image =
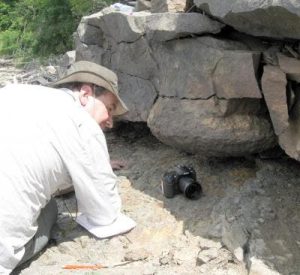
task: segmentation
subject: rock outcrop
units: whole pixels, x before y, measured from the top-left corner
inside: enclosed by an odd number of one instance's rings
[[[120,93],[131,110],[123,119],[131,121],[145,121],[156,137],[167,144],[188,152],[201,152],[209,155],[228,156],[236,156],[263,151],[275,145],[276,141],[267,110],[263,100],[259,81],[261,52],[242,41],[218,37],[225,25],[199,13],[174,13],[170,12],[160,13],[139,12],[131,14],[116,12],[107,9],[99,13],[83,18],[77,33],[77,60],[97,58],[98,62],[114,70],[120,77]],[[88,34],[90,30],[99,37],[91,38]]]
[[[300,39],[300,5],[299,1],[291,0],[277,0],[263,1],[241,0],[194,0],[195,4],[199,9],[241,32],[261,37],[267,37],[279,39],[289,38],[294,39]]]

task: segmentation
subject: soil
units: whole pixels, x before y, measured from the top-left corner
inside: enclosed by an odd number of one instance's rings
[[[162,144],[154,138],[143,124],[133,125],[129,124],[117,131],[107,133],[108,145],[110,149],[111,158],[127,161],[127,168],[116,172],[119,178],[119,189],[123,204],[123,212],[137,222],[137,227],[127,234],[101,240],[94,237],[73,221],[76,215],[76,200],[73,193],[57,199],[60,211],[58,222],[54,230],[52,242],[47,248],[31,261],[17,271],[21,274],[69,274],[71,270],[63,270],[64,265],[71,264],[99,264],[109,266],[98,271],[94,270],[72,270],[73,273],[86,274],[247,274],[244,263],[239,262],[218,240],[213,240],[207,236],[207,230],[210,224],[210,214],[213,208],[213,204],[226,192],[226,185],[216,188],[210,186],[211,176],[206,174],[210,165],[208,160],[180,152]],[[189,200],[183,194],[179,194],[172,199],[165,198],[161,190],[161,178],[162,174],[179,164],[192,164],[198,173],[198,178],[200,182],[207,178],[202,184],[204,191],[203,196],[198,200]],[[244,166],[242,161],[233,165]]]

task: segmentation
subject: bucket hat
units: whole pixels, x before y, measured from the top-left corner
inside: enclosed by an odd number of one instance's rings
[[[112,71],[102,66],[92,62],[86,61],[79,61],[74,63],[73,63],[62,78],[57,81],[50,84],[49,86],[54,87],[67,83],[78,82],[87,83],[91,83],[104,88],[114,94],[118,100],[118,103],[116,109],[113,114],[116,115],[121,115],[128,112],[128,108],[119,96],[118,89],[118,79],[116,74]]]

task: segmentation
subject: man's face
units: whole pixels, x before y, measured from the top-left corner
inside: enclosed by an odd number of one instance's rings
[[[118,99],[116,98],[114,94],[108,91],[104,91],[100,96],[94,97],[96,86],[89,84],[83,84],[79,92],[79,99],[81,104],[92,117],[99,125],[103,130],[113,127],[113,114],[116,109],[118,103]]]
[[[102,120],[99,124],[102,129],[104,130],[108,128],[112,128],[113,126],[113,114],[116,109],[118,101],[114,94],[110,92],[107,92],[96,98],[99,100],[103,103],[107,111],[107,118]]]

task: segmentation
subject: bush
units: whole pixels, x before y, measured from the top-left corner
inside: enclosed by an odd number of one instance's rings
[[[0,4],[0,11],[1,15],[0,22],[0,55],[11,55],[31,57],[46,57],[53,54],[61,54],[73,48],[73,34],[77,27],[82,16],[98,11],[114,2],[113,0],[24,0],[20,1],[16,0],[3,0]]]
[[[15,30],[8,30],[0,32],[0,55],[14,55],[18,50],[18,40],[20,36],[20,35],[19,31]]]

